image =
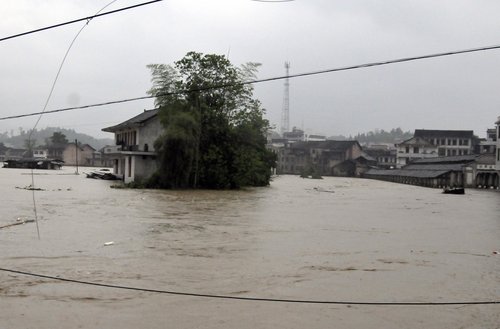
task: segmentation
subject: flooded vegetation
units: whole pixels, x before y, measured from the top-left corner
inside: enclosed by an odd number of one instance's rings
[[[110,189],[111,181],[86,179],[84,175],[74,175],[74,167],[56,171],[35,171],[35,187],[27,169],[0,169],[2,200],[0,227],[24,220],[23,224],[0,228],[1,267],[83,281],[182,292],[248,297],[332,301],[409,302],[492,301],[500,297],[500,256],[494,252],[500,249],[500,192],[491,190],[466,190],[466,195],[445,195],[439,190],[370,180],[330,177],[320,180],[303,179],[297,176],[277,176],[269,187],[229,191],[186,190],[176,191]],[[397,328],[495,328],[500,322],[499,305],[410,306],[315,305],[214,299],[160,294],[81,285],[0,271],[0,323],[7,328],[51,328],[60,327],[103,328]],[[37,237],[31,193],[35,193],[41,240]],[[35,191],[19,188],[26,186],[39,189]]]

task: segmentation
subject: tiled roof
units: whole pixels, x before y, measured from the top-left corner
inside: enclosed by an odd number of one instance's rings
[[[450,164],[413,164],[415,163],[407,165],[402,169],[405,170],[415,170],[436,171],[462,171],[463,167],[463,164],[458,163]]]
[[[473,136],[473,131],[471,130],[432,130],[420,129],[416,129],[414,135],[415,137],[430,138],[450,137],[459,138],[472,138]]]
[[[153,109],[155,110],[146,110],[138,115],[117,125],[101,129],[103,130],[101,131],[112,132],[113,132],[124,129],[129,128],[140,126],[146,121],[154,117],[158,114],[158,109]]]
[[[398,144],[396,145],[416,145],[426,147],[435,147],[435,146],[427,141],[423,138],[418,136],[415,136]]]
[[[375,169],[371,169],[364,175],[368,176],[399,176],[403,177],[424,178],[435,178],[440,176],[449,172],[451,170],[407,170],[403,169],[387,170]]]
[[[298,142],[291,144],[291,148],[305,149],[309,149],[313,148],[318,149],[323,149],[335,151],[344,151],[359,143],[356,141],[340,141],[328,140],[326,141],[318,141]]]
[[[474,161],[477,157],[477,155],[461,155],[459,156],[450,156],[440,157],[421,159],[416,160],[412,163],[418,164],[431,163],[454,163],[459,162],[463,163],[470,162]]]

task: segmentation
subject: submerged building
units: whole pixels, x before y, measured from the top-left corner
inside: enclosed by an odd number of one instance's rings
[[[439,188],[448,187],[475,187],[474,164],[478,156],[474,155],[467,155],[463,156],[426,158],[416,160],[400,169],[389,170],[377,169],[372,169],[366,172],[363,177],[400,183]]]
[[[276,149],[278,157],[277,166],[277,174],[294,174],[299,175],[305,172],[313,172],[319,175],[328,176],[352,176],[361,175],[354,161],[362,156],[362,149],[360,145],[357,141],[338,141],[328,140],[326,141],[317,141],[303,142],[285,143],[284,146]],[[359,161],[359,164],[364,166],[365,161]]]
[[[113,165],[114,173],[122,177],[125,183],[141,180],[150,177],[157,169],[157,165],[156,160],[157,154],[154,150],[154,142],[160,135],[163,129],[158,116],[158,109],[143,112],[132,118],[114,126],[103,128],[102,131],[114,133],[116,145],[105,147],[105,156],[113,161]]]

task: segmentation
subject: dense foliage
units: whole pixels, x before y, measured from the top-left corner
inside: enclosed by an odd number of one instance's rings
[[[365,133],[358,133],[357,135],[348,137],[341,135],[331,136],[327,138],[333,140],[356,140],[362,144],[390,143],[392,144],[401,142],[409,139],[413,137],[413,133],[409,131],[405,132],[400,128],[394,128],[389,131],[386,131],[382,129],[376,129],[372,131]]]
[[[149,185],[165,188],[202,188],[221,189],[268,185],[275,158],[274,154],[266,148],[266,133],[269,128],[269,122],[263,118],[264,112],[259,101],[253,98],[252,85],[240,83],[255,77],[259,64],[248,63],[240,67],[233,66],[224,56],[210,54],[206,55],[190,51],[183,59],[171,65],[157,64],[147,65],[151,69],[153,86],[149,92],[156,97],[156,105],[160,110],[160,118],[165,131],[156,141],[155,148],[159,155],[159,170],[152,178]]]
[[[397,127],[399,128],[394,129],[394,128],[389,131],[381,130],[376,129],[375,131],[371,131],[367,133],[358,134],[351,139],[356,140],[361,143],[398,143],[413,137],[413,133],[409,131],[403,132],[401,128]]]

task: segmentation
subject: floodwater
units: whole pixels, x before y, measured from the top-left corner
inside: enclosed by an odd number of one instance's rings
[[[235,191],[169,191],[112,189],[113,182],[88,179],[83,175],[74,175],[74,167],[57,171],[35,171],[35,195],[40,237],[33,222],[0,229],[0,267],[70,279],[159,290],[247,297],[332,301],[389,302],[500,301],[500,255],[493,252],[500,250],[500,191],[467,190],[465,195],[443,195],[439,190],[363,179],[331,178],[311,180],[290,176],[276,177],[270,187]],[[45,279],[0,271],[0,328],[364,328],[500,328],[500,305],[408,306],[333,305],[225,300],[113,289]],[[22,189],[32,183],[28,170],[1,168],[0,173],[1,208],[0,226],[34,218],[32,191]]]

